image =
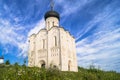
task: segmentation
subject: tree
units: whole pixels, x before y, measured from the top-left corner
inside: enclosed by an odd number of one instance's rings
[[[22,66],[25,67],[26,67],[26,60],[24,58],[24,62]]]
[[[8,59],[5,63],[6,65],[10,65],[10,61]]]
[[[14,65],[17,66],[19,65],[16,61]]]
[[[24,64],[26,67],[26,60],[24,58]]]

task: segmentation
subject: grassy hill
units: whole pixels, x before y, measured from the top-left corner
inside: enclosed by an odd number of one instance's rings
[[[79,67],[79,71],[77,72],[62,72],[57,69],[53,68],[46,69],[48,70],[42,68],[42,69],[35,67],[32,68],[28,67],[24,66],[26,65],[20,66],[16,64],[17,65],[0,65],[0,80],[120,80],[120,73],[117,73],[113,71],[107,71],[107,72],[96,69],[86,69]]]

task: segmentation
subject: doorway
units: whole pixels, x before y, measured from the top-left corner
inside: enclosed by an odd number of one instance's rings
[[[45,68],[45,61],[43,60],[41,60],[40,63],[41,68]]]

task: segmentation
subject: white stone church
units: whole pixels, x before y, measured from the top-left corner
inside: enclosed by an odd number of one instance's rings
[[[59,14],[55,11],[51,9],[50,11],[46,12],[45,17],[44,15],[45,21],[45,28],[41,29],[37,34],[32,34],[29,38],[29,49],[28,62],[28,66],[31,67],[35,67],[33,66],[39,67],[43,67],[47,68],[52,67],[56,67],[60,69],[62,71],[72,71],[77,72],[78,70],[76,54],[76,50],[75,41],[74,37],[70,35],[71,34],[59,25],[60,18]]]

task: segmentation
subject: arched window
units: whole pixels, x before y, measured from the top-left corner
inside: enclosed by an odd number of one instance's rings
[[[53,68],[57,68],[56,64],[55,66],[54,64]]]
[[[54,27],[54,23],[53,21],[53,25]]]
[[[43,39],[43,49],[45,49],[45,39]]]
[[[57,40],[56,36],[54,36],[55,46],[57,46]]]

